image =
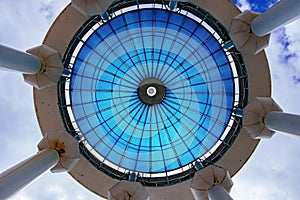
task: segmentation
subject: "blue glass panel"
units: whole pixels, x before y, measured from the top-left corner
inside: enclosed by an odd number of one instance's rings
[[[185,34],[189,36],[192,35],[193,31],[194,33],[195,31],[199,26],[198,23],[192,20],[188,19],[186,20],[185,20],[183,25],[181,26],[185,27],[181,29],[188,31],[188,32],[190,32]]]
[[[86,61],[86,58],[91,51],[90,47],[84,45],[80,51],[80,53],[78,55],[79,60],[82,61]]]
[[[101,30],[97,29],[99,30],[97,30],[95,35],[98,37],[99,37],[98,40],[99,42],[99,40],[107,38],[108,36],[113,34],[113,32],[111,26],[107,25],[109,24],[104,24],[106,25],[101,26]]]
[[[198,40],[199,43],[201,43],[205,41],[211,36],[209,32],[207,31],[206,30],[204,27],[198,26],[198,27],[194,33],[193,38],[193,39]]]
[[[167,160],[167,164],[166,169],[168,171],[173,169],[177,167],[178,165],[179,167],[179,162],[175,159],[171,159],[173,160]]]

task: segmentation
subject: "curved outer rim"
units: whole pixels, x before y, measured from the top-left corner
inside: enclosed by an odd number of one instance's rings
[[[46,45],[60,52],[63,56],[74,34],[87,19],[69,4],[57,18],[49,30],[43,42]],[[57,86],[53,86],[42,90],[33,89],[34,99],[37,118],[43,135],[49,132],[58,131],[66,131],[62,121],[58,105],[57,90]],[[243,57],[248,75],[248,84],[249,88],[248,97],[249,102],[256,97],[266,97],[271,96],[271,83],[268,63],[264,51],[254,56],[250,55],[243,55]],[[107,191],[119,181],[109,177],[98,170],[93,166],[82,156],[73,169],[69,172],[71,176],[84,186],[93,192],[103,197],[107,198]],[[234,144],[216,164],[228,170],[231,176],[235,175],[242,167],[253,153],[259,141],[251,138],[243,128],[234,143]],[[190,0],[190,2],[202,8],[211,14],[218,20],[229,30],[231,23],[231,19],[240,13],[239,9],[232,3],[228,0],[222,0],[222,6],[220,6],[220,1],[202,0]],[[191,193],[189,187],[192,179],[181,183],[164,187],[145,187],[150,195],[152,200],[161,199],[179,200],[182,199],[194,199]]]

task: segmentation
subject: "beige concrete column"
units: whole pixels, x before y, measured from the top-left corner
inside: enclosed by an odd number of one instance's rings
[[[232,199],[229,194],[230,191],[233,184],[233,183],[229,174],[227,170],[217,166],[210,165],[196,172],[192,180],[190,187],[190,189],[195,199],[196,200],[218,200],[222,199],[226,200],[230,200]]]
[[[50,149],[46,149],[41,151],[29,158],[16,165],[5,171],[0,174],[0,199],[8,199],[21,190],[27,185],[43,173],[57,164],[59,160],[59,154],[56,150]]]
[[[282,26],[292,22],[296,20],[300,17],[300,1],[298,0],[282,0],[275,4],[275,5],[258,16],[252,21],[251,28],[252,32],[257,36],[263,36],[268,34],[272,31]]]
[[[108,200],[150,200],[150,196],[148,192],[146,190],[141,184],[137,182],[127,181],[120,181],[120,182],[113,186],[108,192]]]
[[[38,73],[41,69],[42,67],[42,63],[38,57],[34,55],[24,52],[20,51],[1,45],[0,46],[0,69],[2,69],[20,72],[27,74],[34,74]]]

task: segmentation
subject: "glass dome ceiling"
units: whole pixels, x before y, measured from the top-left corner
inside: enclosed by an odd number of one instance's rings
[[[237,134],[236,128],[238,121],[233,113],[234,108],[240,106],[240,93],[242,77],[237,69],[235,59],[236,55],[224,48],[225,38],[212,28],[213,26],[206,22],[205,18],[210,17],[208,13],[201,17],[182,9],[170,10],[168,6],[159,4],[142,4],[134,6],[128,6],[111,13],[108,20],[104,20],[98,16],[92,17],[78,33],[70,46],[65,63],[67,68],[71,71],[71,75],[63,78],[62,84],[61,101],[64,106],[62,113],[70,133],[79,140],[82,145],[82,153],[96,166],[109,174],[120,175],[134,172],[145,178],[158,177],[166,177],[189,171],[194,168],[195,162],[202,166],[214,159],[207,159],[224,149],[229,148],[232,135]]]

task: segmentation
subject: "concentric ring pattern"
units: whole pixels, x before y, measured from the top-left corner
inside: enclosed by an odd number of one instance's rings
[[[87,148],[103,161],[130,171],[153,173],[171,171],[182,167],[194,161],[204,155],[219,141],[227,126],[232,112],[234,97],[234,87],[232,71],[224,50],[212,33],[205,28],[200,22],[181,14],[161,9],[150,8],[136,10],[124,13],[111,19],[94,30],[85,41],[77,55],[74,64],[71,78],[70,93],[73,115],[83,137],[87,142]],[[162,83],[165,89],[162,101],[152,105],[144,103],[140,98],[138,91],[140,84],[148,79],[155,79]]]

